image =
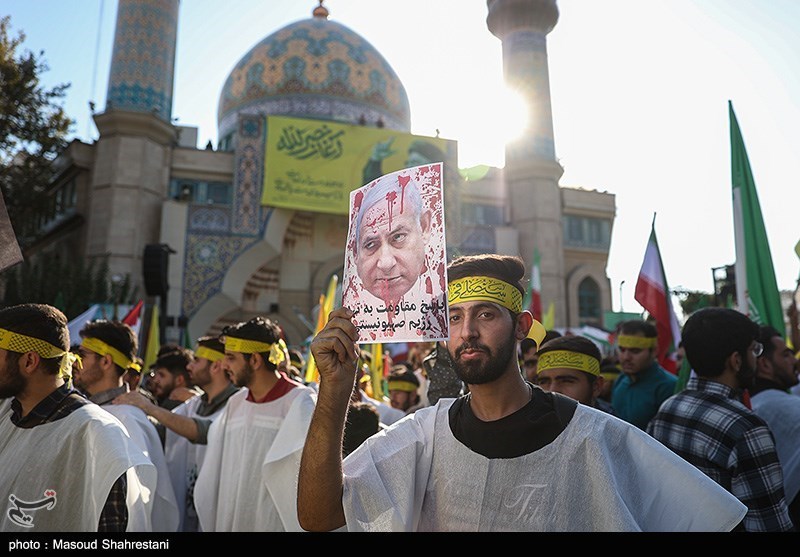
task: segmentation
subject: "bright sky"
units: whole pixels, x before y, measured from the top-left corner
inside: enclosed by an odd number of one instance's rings
[[[642,311],[632,296],[654,216],[663,263],[670,287],[713,292],[712,268],[734,263],[729,134],[727,101],[731,99],[745,140],[766,225],[779,289],[794,290],[800,273],[800,261],[793,248],[800,238],[800,2],[795,0],[558,0],[560,20],[548,37],[548,46],[556,151],[565,171],[560,185],[615,193],[617,207],[608,266],[615,310]],[[510,106],[503,88],[501,44],[487,29],[485,0],[325,0],[332,18],[360,34],[381,52],[403,81],[411,104],[412,133],[458,140],[461,167],[484,163],[503,167],[503,145],[519,116],[503,113]],[[289,23],[310,17],[317,0],[183,0],[180,7],[173,113],[179,124],[199,127],[199,148],[216,139],[216,116],[219,93],[230,70],[260,40]],[[51,69],[42,77],[47,85],[71,82],[65,107],[76,123],[73,134],[86,141],[98,137],[87,108],[90,100],[104,110],[117,1],[113,0],[2,0],[1,13],[11,14],[12,32],[26,32],[25,48],[43,52]]]

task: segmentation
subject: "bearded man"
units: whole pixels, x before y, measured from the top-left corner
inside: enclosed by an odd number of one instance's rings
[[[648,425],[647,432],[731,492],[749,509],[737,531],[793,531],[785,499],[782,469],[772,433],[767,423],[743,403],[743,391],[753,386],[757,373],[757,360],[765,348],[758,340],[759,326],[742,313],[729,308],[709,307],[694,312],[685,322],[681,336],[686,356],[696,375],[688,380],[685,389],[666,400]]]
[[[351,308],[343,307],[333,311],[326,326],[310,344],[321,378],[318,399],[302,455],[298,487],[298,517],[304,530],[393,531],[718,531],[731,530],[744,516],[747,508],[715,482],[631,424],[556,393],[548,393],[526,381],[518,366],[518,345],[535,325],[531,313],[522,310],[524,263],[519,257],[490,254],[460,257],[448,266],[448,294],[450,329],[448,348],[456,373],[470,392],[457,398],[441,398],[435,405],[422,408],[368,439],[342,461],[341,440],[358,357],[357,332]]]

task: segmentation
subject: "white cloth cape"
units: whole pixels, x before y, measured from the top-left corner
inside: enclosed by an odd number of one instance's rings
[[[729,531],[741,521],[747,509],[740,501],[692,465],[636,427],[601,411],[580,404],[567,427],[552,443],[528,455],[510,459],[488,459],[472,451],[455,439],[449,427],[448,410],[455,399],[449,398],[418,411],[368,439],[344,460],[344,485],[343,500],[347,531]]]
[[[112,486],[121,475],[126,474],[127,486],[128,532],[148,532],[153,529],[150,520],[153,501],[151,495],[157,482],[155,466],[131,440],[119,420],[95,404],[84,405],[63,418],[28,429],[18,428],[11,421],[11,398],[0,402],[0,482],[5,492],[1,500],[0,532],[96,532],[100,516]]]
[[[776,448],[783,472],[785,497],[787,504],[792,502],[800,491],[800,396],[774,389],[770,389],[758,393],[751,397],[751,405],[754,412],[766,421],[775,439]]]
[[[152,510],[152,521],[153,531],[162,532],[175,532],[178,528],[179,518],[178,507],[172,486],[162,444],[157,429],[142,410],[134,406],[126,404],[107,404],[100,407],[119,419],[128,432],[131,438],[142,450],[156,467],[157,475],[157,482]]]
[[[250,390],[243,388],[229,398],[222,413],[210,426],[206,453],[195,485],[194,500],[202,532],[301,531],[297,515],[297,479],[302,451],[316,402],[316,392],[307,386],[297,386],[275,401],[256,403],[245,400]]]
[[[187,518],[188,490],[192,488],[197,476],[207,445],[193,443],[185,437],[167,429],[164,449],[166,462],[179,511],[179,522],[178,531],[197,531],[197,528],[188,527]],[[206,416],[198,416],[197,409],[203,399],[199,396],[194,396],[173,409],[173,413],[190,418],[200,418],[213,421],[223,412],[224,404],[215,412]],[[189,517],[190,524],[194,517]]]

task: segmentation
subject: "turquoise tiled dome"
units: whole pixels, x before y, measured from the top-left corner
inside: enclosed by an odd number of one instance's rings
[[[342,24],[327,19],[327,10],[321,6],[314,10],[314,17],[291,24],[266,37],[248,52],[236,65],[228,77],[221,93],[218,108],[218,135],[223,139],[235,130],[237,113],[295,116],[357,124],[375,125],[380,120],[387,129],[410,132],[410,109],[405,89],[395,72],[379,52],[366,40]]]

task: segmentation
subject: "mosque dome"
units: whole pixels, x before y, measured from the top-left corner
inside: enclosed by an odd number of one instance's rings
[[[237,114],[262,114],[301,117],[365,125],[376,125],[403,132],[410,132],[410,109],[405,88],[388,62],[368,41],[344,25],[328,19],[328,11],[321,3],[313,10],[313,17],[290,24],[266,37],[251,49],[236,65],[226,80],[220,96],[218,108],[218,138],[227,138],[236,129]]]

